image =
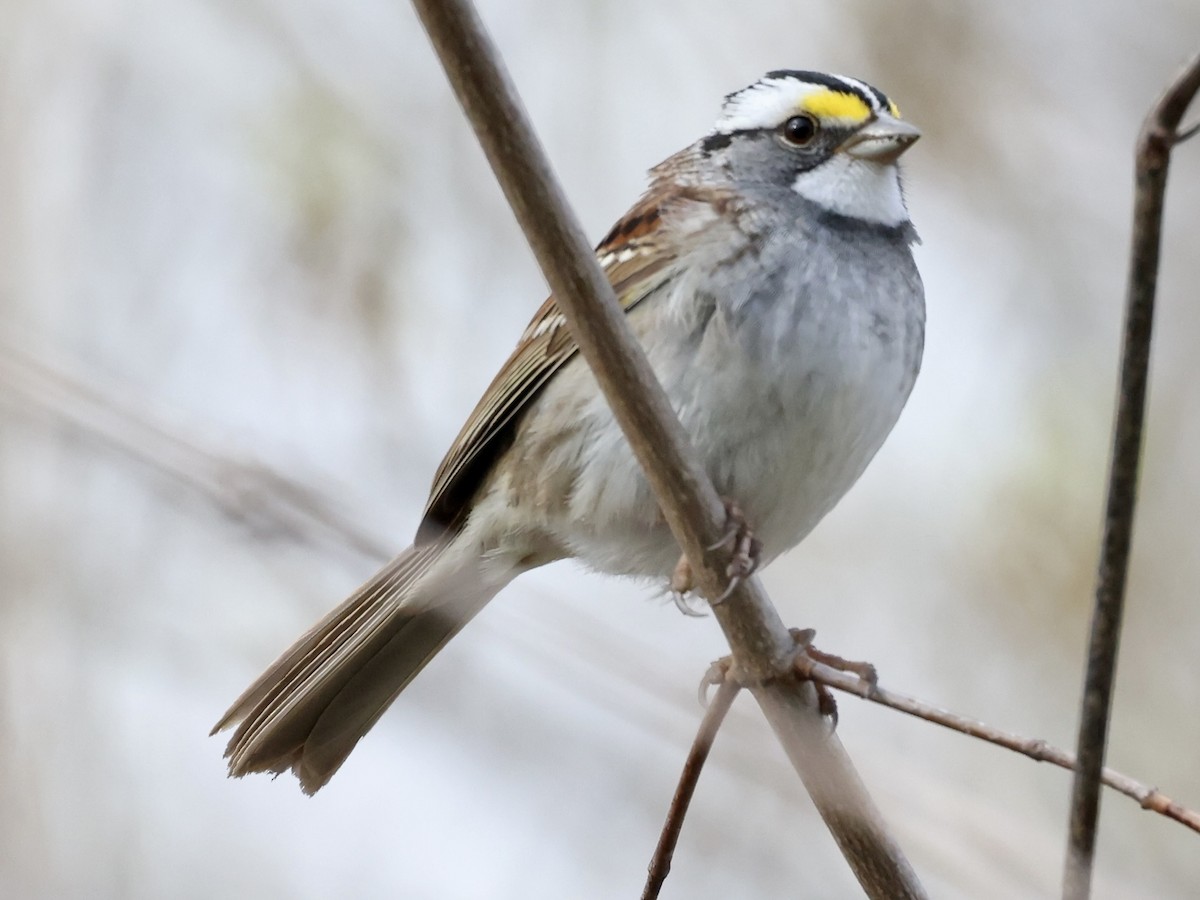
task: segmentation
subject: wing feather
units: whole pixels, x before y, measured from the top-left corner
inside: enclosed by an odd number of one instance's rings
[[[420,547],[446,533],[461,530],[473,499],[499,456],[510,446],[518,419],[553,376],[579,350],[553,295],[545,301],[526,328],[518,344],[476,406],[437,471],[415,544]],[[667,279],[677,255],[658,229],[664,196],[651,192],[619,222],[598,247],[596,253],[624,310],[628,311]]]

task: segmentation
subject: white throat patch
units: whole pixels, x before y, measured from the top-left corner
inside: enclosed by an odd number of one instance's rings
[[[792,188],[801,196],[833,212],[849,217],[889,226],[896,226],[909,222],[909,215],[905,205],[897,167],[893,164],[883,164],[838,153],[824,163],[811,170],[801,173],[792,184]]]

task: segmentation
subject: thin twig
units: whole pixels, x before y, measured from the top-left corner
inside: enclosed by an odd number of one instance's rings
[[[257,537],[288,540],[318,546],[343,555],[352,550],[356,564],[361,557],[377,562],[391,558],[387,544],[338,511],[337,504],[301,481],[285,475],[252,458],[241,459],[210,446],[197,434],[186,435],[146,416],[143,410],[119,399],[116,392],[99,390],[92,379],[86,379],[0,340],[0,386],[7,388],[9,395],[33,410],[48,414],[56,421],[89,440],[131,458],[214,503],[221,512],[250,529]]]
[[[1072,772],[1077,768],[1074,754],[1039,739],[1025,737],[993,727],[981,721],[958,714],[906,695],[870,685],[857,676],[814,661],[809,656],[798,656],[797,666],[803,676],[819,683],[1024,755],[1036,761],[1050,763]],[[1102,770],[1101,780],[1103,784],[1136,801],[1142,808],[1156,812],[1200,833],[1200,813],[1179,805],[1156,788],[1146,785],[1108,767]]]
[[[1165,192],[1170,154],[1183,115],[1200,86],[1200,53],[1183,70],[1147,116],[1138,140],[1136,156],[1136,189],[1121,366],[1102,540],[1077,743],[1078,766],[1073,785],[1063,888],[1063,900],[1085,900],[1090,893],[1103,768],[1119,644],[1132,535],[1143,428]]]
[[[740,688],[733,680],[723,680],[719,684],[705,713],[685,763],[648,871],[648,877],[641,900],[656,900],[668,874],[685,817],[705,762],[718,732]]]
[[[709,599],[724,596],[732,550],[721,543],[725,530],[724,508],[659,385],[555,179],[499,57],[469,0],[412,0],[423,25],[578,344],[638,460],[669,525],[689,561],[700,592]],[[864,889],[872,898],[922,897],[926,895],[840,745],[822,721],[813,689],[790,674],[795,644],[756,579],[749,578],[712,610],[730,644],[736,664]]]

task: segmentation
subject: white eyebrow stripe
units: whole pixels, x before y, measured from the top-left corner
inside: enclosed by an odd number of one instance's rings
[[[791,79],[764,79],[730,96],[714,128],[715,133],[730,133],[738,131],[774,127],[788,117],[799,105],[802,99],[819,91],[828,90],[823,86],[810,84]]]
[[[885,112],[874,88],[867,84],[861,81],[850,77],[837,75],[839,76],[834,76],[848,85],[856,88],[861,95],[867,99],[868,104],[874,113],[879,114]]]
[[[728,134],[739,131],[772,128],[778,125],[800,108],[806,98],[815,94],[839,90],[828,83],[804,81],[794,77],[766,77],[727,97],[720,116],[714,126],[713,133]],[[875,116],[890,112],[877,90],[863,81],[843,75],[825,74],[822,78],[838,82],[845,93],[859,97]]]

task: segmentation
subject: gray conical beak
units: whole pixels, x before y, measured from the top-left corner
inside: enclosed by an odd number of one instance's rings
[[[921,135],[920,130],[913,125],[882,112],[875,120],[864,126],[839,146],[838,151],[853,157],[884,164],[894,163]]]

